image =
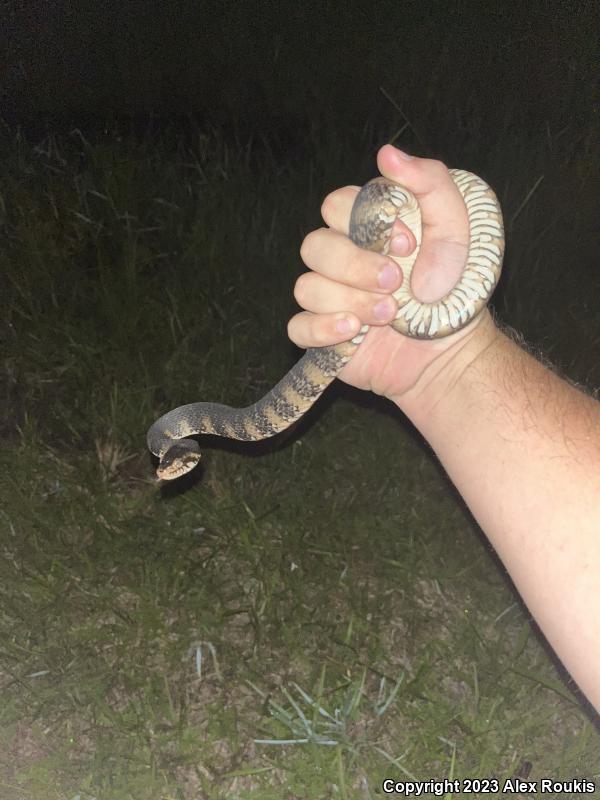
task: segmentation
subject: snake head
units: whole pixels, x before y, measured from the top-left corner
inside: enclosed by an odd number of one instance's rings
[[[161,458],[156,473],[158,480],[173,480],[191,471],[198,463],[201,457],[198,445],[193,439],[182,439],[170,447]]]

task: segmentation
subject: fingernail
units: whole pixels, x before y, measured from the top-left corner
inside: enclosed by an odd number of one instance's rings
[[[393,315],[395,306],[391,297],[383,299],[376,304],[373,309],[374,316],[381,321],[389,319]]]
[[[339,333],[344,334],[348,334],[354,331],[355,326],[354,322],[347,318],[348,317],[343,317],[336,322],[336,329]]]
[[[403,151],[398,148],[394,148],[398,157],[406,161],[412,160],[412,156]]]
[[[408,237],[404,234],[399,234],[392,239],[390,245],[391,250],[398,254],[403,255],[407,253],[409,248],[409,241]]]
[[[378,276],[378,284],[381,289],[393,289],[398,286],[400,278],[398,266],[389,261],[380,270]]]

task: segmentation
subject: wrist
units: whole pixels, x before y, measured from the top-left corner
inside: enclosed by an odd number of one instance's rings
[[[504,337],[494,323],[490,312],[486,309],[481,314],[469,330],[446,349],[425,368],[415,384],[407,391],[390,398],[398,407],[420,430],[436,408],[453,394],[477,364],[481,363]]]

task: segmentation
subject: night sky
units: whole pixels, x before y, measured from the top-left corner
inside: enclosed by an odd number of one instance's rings
[[[391,111],[380,86],[398,100],[409,117],[419,118],[426,106],[455,104],[463,115],[476,110],[483,121],[478,135],[490,135],[510,111],[533,136],[538,125],[588,124],[598,102],[598,13],[596,2],[546,4],[387,2],[308,3],[288,2],[233,3],[195,2],[143,3],[101,2],[55,2],[5,3],[5,62],[1,89],[8,118],[35,122],[46,118],[81,123],[108,115],[169,116],[187,113],[224,121],[234,116],[250,127],[290,129],[333,113],[340,122],[357,127],[375,111]],[[428,143],[435,133],[427,130]]]

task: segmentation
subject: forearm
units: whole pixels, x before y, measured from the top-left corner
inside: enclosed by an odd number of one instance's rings
[[[600,711],[600,404],[560,379],[497,330],[488,316],[469,340],[431,365],[413,390],[395,400],[430,443],[510,573],[518,589],[551,644],[596,708]]]

